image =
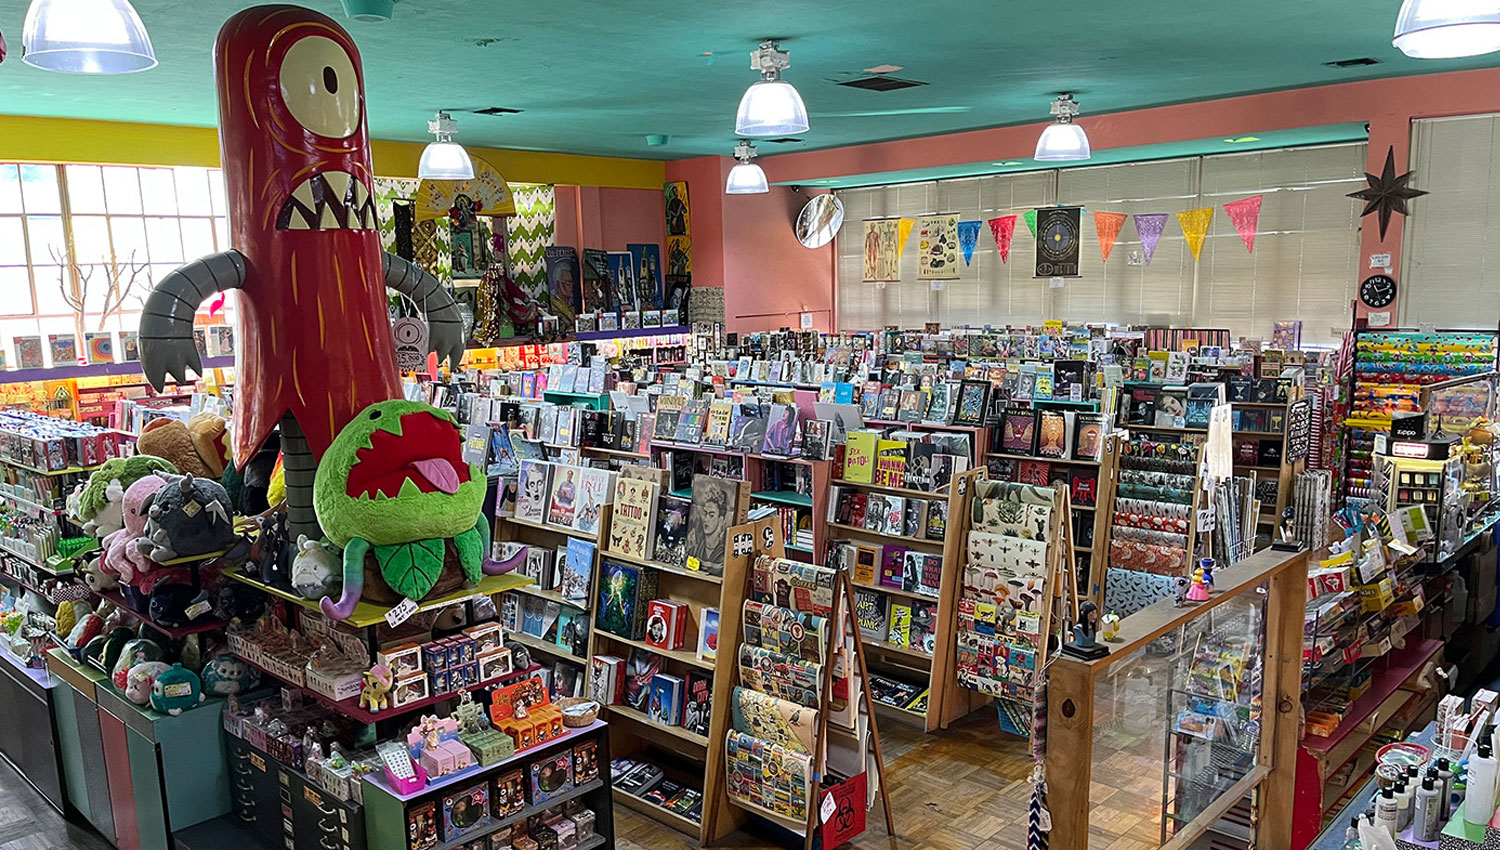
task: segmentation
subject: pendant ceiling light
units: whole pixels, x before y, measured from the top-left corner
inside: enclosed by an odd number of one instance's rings
[[[1393,44],[1409,57],[1422,59],[1461,58],[1500,51],[1500,0],[1405,0],[1398,15]]]
[[[24,63],[44,70],[82,74],[122,74],[147,70],[158,65],[149,36],[140,18],[128,0],[32,0],[25,20],[22,44]]]
[[[762,79],[752,84],[741,98],[736,121],[736,133],[742,136],[763,137],[786,136],[809,131],[809,123],[806,108],[800,95],[793,85],[780,79],[781,72],[789,67],[789,53],[779,50],[776,42],[767,40],[761,43],[759,48],[751,53],[751,68],[761,73]]]
[[[734,154],[738,162],[731,170],[727,179],[725,192],[732,195],[741,194],[761,194],[770,192],[766,176],[762,168],[752,160],[759,154],[749,141],[741,141],[735,148]]]
[[[395,0],[341,0],[346,15],[354,20],[367,23],[391,21],[393,13]]]
[[[456,130],[456,123],[447,112],[439,111],[434,119],[428,122],[429,132],[437,138],[425,148],[419,162],[418,177],[422,179],[439,180],[464,180],[473,179],[475,175],[472,161],[466,150],[451,139]]]
[[[1034,158],[1038,161],[1079,161],[1091,159],[1091,149],[1085,130],[1071,120],[1081,112],[1078,102],[1074,101],[1071,94],[1062,94],[1051,105],[1051,112],[1058,120],[1045,129],[1038,142]]]

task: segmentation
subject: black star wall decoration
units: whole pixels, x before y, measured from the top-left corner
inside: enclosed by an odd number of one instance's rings
[[[1407,201],[1429,193],[1409,186],[1413,173],[1409,172],[1397,176],[1395,172],[1394,149],[1390,146],[1381,176],[1366,172],[1367,188],[1346,196],[1365,201],[1362,217],[1379,212],[1380,240],[1384,243],[1392,214],[1398,212],[1404,216],[1408,214]]]

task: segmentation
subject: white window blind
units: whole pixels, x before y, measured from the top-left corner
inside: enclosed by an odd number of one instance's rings
[[[1500,241],[1493,236],[1500,227],[1500,206],[1494,197],[1500,189],[1500,115],[1489,114],[1413,121],[1412,144],[1413,185],[1431,193],[1410,202],[1411,213],[1405,223],[1400,324],[1407,327],[1480,328],[1494,327],[1500,311]],[[1379,226],[1372,215],[1365,226]]]
[[[1330,342],[1348,325],[1358,270],[1358,204],[1344,196],[1362,185],[1366,145],[1352,144],[1046,171],[842,191],[847,214],[838,242],[840,328],[916,327],[928,321],[974,325],[1035,324],[1047,319],[1229,328],[1236,335],[1269,337],[1273,320],[1303,319],[1306,342]],[[863,219],[954,212],[964,218],[985,220],[1054,203],[1084,206],[1081,278],[1067,280],[1060,289],[1033,278],[1034,240],[1020,221],[1008,264],[1003,264],[987,226],[982,230],[972,263],[940,292],[916,281],[915,235],[901,258],[901,282],[880,287],[863,282]],[[1107,264],[1102,263],[1091,211],[1170,214],[1168,223],[1149,267],[1142,262],[1142,248],[1133,221],[1126,221]],[[1254,253],[1248,252],[1221,204],[1257,194],[1265,195]],[[1218,206],[1199,263],[1195,265],[1174,213],[1209,206]]]

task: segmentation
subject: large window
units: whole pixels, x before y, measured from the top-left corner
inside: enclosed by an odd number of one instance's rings
[[[135,331],[141,305],[155,280],[188,260],[228,247],[226,210],[221,176],[217,169],[71,165],[0,164],[0,344],[12,369],[18,364],[15,338],[76,333],[76,301],[82,295],[85,332]],[[84,339],[76,342],[82,352]]]
[[[1500,115],[1488,114],[1413,121],[1411,163],[1414,186],[1430,193],[1411,202],[1412,214],[1405,223],[1400,324],[1407,327],[1494,328],[1500,311],[1500,241],[1494,237],[1500,225]],[[1366,226],[1375,226],[1373,215]],[[1392,232],[1401,223],[1392,221]]]
[[[1302,319],[1305,342],[1332,342],[1350,323],[1350,303],[1357,280],[1359,207],[1344,195],[1361,187],[1367,145],[1350,144],[949,180],[843,191],[847,220],[838,240],[838,303],[840,328],[917,327],[934,320],[949,325],[1026,325],[1049,319],[1228,328],[1237,336],[1269,337],[1274,320]],[[900,260],[902,283],[863,284],[863,219],[955,211],[963,218],[984,220],[1057,203],[1085,206],[1081,279],[1069,279],[1058,289],[1032,277],[1034,240],[1020,223],[1008,263],[1002,263],[994,239],[983,229],[971,263],[939,292],[916,280],[915,235]],[[1210,206],[1217,208],[1199,263],[1194,263],[1174,214],[1148,266],[1133,223],[1126,222],[1107,264],[1102,263],[1090,212],[1169,213]],[[1248,252],[1221,204],[1257,194],[1265,195],[1254,252]]]

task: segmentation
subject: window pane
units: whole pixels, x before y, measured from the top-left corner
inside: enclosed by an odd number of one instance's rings
[[[34,269],[35,288],[37,299],[37,311],[38,315],[63,314],[72,314],[72,309],[63,296],[63,280],[60,276],[62,269],[57,266],[39,266]]]
[[[208,173],[209,185],[213,211],[215,215],[227,215],[227,209],[222,172],[216,169],[210,169]]]
[[[71,219],[73,231],[75,256],[78,262],[85,263],[108,261],[111,257],[111,251],[107,219],[103,216],[87,215],[74,215]]]
[[[106,167],[102,169],[107,196],[108,210],[112,213],[141,213],[140,189],[136,169],[125,167]]]
[[[33,306],[28,273],[26,267],[0,267],[0,293],[4,293],[0,300],[0,315],[18,316],[31,314]]]
[[[177,214],[176,191],[171,169],[161,168],[141,168],[139,173],[144,211],[148,214],[173,215]]]
[[[21,211],[21,196],[18,172],[16,166],[11,164],[2,164],[0,168],[0,213],[6,212],[13,213]]]
[[[195,259],[215,252],[213,227],[210,219],[204,218],[182,218],[181,223],[183,246],[183,254],[185,259]]]
[[[66,259],[66,246],[64,240],[60,216],[42,216],[28,215],[27,221],[30,243],[32,265],[60,263]]]
[[[180,231],[177,218],[149,218],[145,221],[151,260],[156,263],[169,262],[180,262],[183,257]]]
[[[47,165],[20,165],[20,173],[25,205],[28,212],[35,213],[60,213],[61,209],[55,166]]]
[[[133,261],[137,263],[147,261],[149,257],[143,220],[139,218],[111,216],[110,222],[116,260],[120,262]]]
[[[225,251],[230,249],[231,243],[227,218],[223,217],[215,218],[215,229],[217,240],[217,251]]]
[[[21,216],[0,216],[0,264],[9,265],[24,265],[26,261],[26,251]],[[0,294],[5,291],[0,288]]]
[[[154,286],[154,282],[162,280],[165,276],[178,268],[180,264],[172,263],[166,264],[155,264],[150,266],[148,270],[149,276],[149,284]],[[141,285],[148,285],[148,281],[145,280],[146,275],[144,273]]]
[[[180,167],[175,169],[177,198],[180,215],[212,215],[213,205],[209,193],[209,169]],[[220,178],[216,171],[213,178],[216,182]]]
[[[66,172],[71,212],[75,214],[102,213],[106,212],[103,186],[101,180],[100,168],[96,166],[67,165]]]

